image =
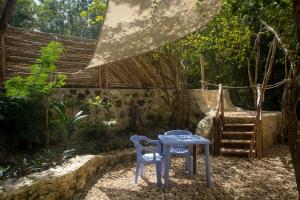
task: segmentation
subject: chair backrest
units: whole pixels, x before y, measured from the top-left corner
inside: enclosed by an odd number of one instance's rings
[[[147,143],[151,142],[150,141],[150,139],[145,136],[135,135],[134,135],[130,137],[130,139],[134,144],[136,152],[138,158],[141,158],[142,156],[142,151],[143,147],[141,143],[143,141]]]
[[[185,130],[173,130],[165,132],[165,135],[194,135],[190,132]],[[189,146],[187,145],[180,144],[176,145],[172,145],[172,148],[176,150],[177,149],[185,149]]]

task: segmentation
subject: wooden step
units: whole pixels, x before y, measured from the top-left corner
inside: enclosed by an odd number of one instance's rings
[[[243,140],[229,139],[222,139],[221,142],[223,144],[251,144],[251,140]]]
[[[249,154],[250,150],[246,149],[229,148],[228,148],[221,148],[220,151],[222,154]]]
[[[255,125],[253,124],[224,124],[225,127],[252,127]]]
[[[249,136],[253,135],[254,132],[240,131],[223,131],[223,135],[245,135]]]

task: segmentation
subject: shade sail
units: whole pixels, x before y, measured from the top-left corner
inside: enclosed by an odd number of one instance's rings
[[[188,34],[197,30],[205,25],[216,13],[219,10],[220,4],[219,0],[109,0],[104,23],[97,44],[93,58],[87,68],[95,67],[115,61],[120,60],[143,53],[148,52],[164,45],[172,41],[177,40]]]

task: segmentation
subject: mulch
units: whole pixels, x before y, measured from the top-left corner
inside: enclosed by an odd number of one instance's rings
[[[96,174],[89,182],[84,191],[74,195],[74,200],[84,199],[88,200],[105,199],[116,199],[120,200],[135,199],[216,199],[224,200],[229,199],[286,199],[298,199],[298,194],[293,169],[290,163],[290,158],[287,146],[280,145],[272,148],[267,151],[265,157],[260,160],[250,160],[246,158],[224,156],[214,157],[210,157],[212,172],[212,180],[213,186],[210,188],[206,188],[204,156],[199,156],[198,160],[199,168],[198,170],[199,174],[191,177],[187,177],[183,158],[172,158],[172,167],[170,175],[170,187],[167,191],[156,188],[155,168],[154,165],[149,165],[145,168],[144,177],[139,179],[138,185],[134,183],[135,163],[130,163],[117,165]]]

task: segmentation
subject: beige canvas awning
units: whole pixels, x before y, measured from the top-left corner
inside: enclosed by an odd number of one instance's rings
[[[162,46],[169,42],[177,40],[188,34],[197,30],[205,25],[216,13],[220,6],[219,0],[109,0],[104,23],[97,44],[94,55],[88,67],[89,68],[98,66],[150,51]]]

